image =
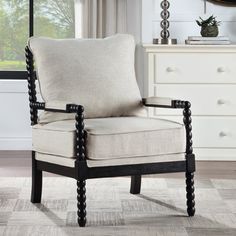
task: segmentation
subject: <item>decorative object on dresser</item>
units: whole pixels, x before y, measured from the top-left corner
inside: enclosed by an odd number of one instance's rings
[[[160,23],[162,29],[160,34],[161,38],[157,38],[153,39],[153,43],[156,44],[177,44],[177,39],[172,39],[168,37],[170,37],[170,33],[168,29],[169,29],[170,24],[169,20],[168,20],[170,16],[170,12],[168,10],[170,6],[170,4],[168,0],[162,0],[161,4],[160,5],[162,9],[161,13],[161,17],[162,19]]]
[[[132,176],[130,192],[139,195],[141,186],[141,175],[149,174],[179,172],[185,172],[187,197],[187,214],[192,217],[195,213],[194,186],[195,158],[192,147],[192,134],[190,102],[156,97],[142,99],[136,82],[134,66],[135,42],[133,36],[120,34],[115,36],[103,39],[72,39],[56,40],[45,38],[30,38],[26,51],[26,56],[31,119],[33,148],[32,155],[32,188],[31,201],[38,204],[41,200],[42,186],[42,170],[74,178],[77,182],[78,222],[81,227],[86,225],[86,179],[125,176]],[[158,107],[178,110],[183,109],[183,122],[179,123],[171,121],[147,117],[146,107]],[[37,102],[35,83],[36,75],[38,76],[43,103]],[[34,59],[37,66],[37,73],[34,72]],[[38,119],[38,110],[44,111]]]
[[[144,96],[153,96],[181,96],[186,100],[191,100],[193,107],[192,112],[193,118],[194,148],[196,156],[199,160],[227,160],[236,161],[236,70],[235,64],[236,58],[236,45],[202,45],[184,45],[166,46],[149,44],[151,45],[143,45],[145,57],[145,67]],[[152,117],[165,118],[178,122],[181,118],[176,112],[158,109],[150,109],[148,114]]]
[[[205,20],[203,20],[200,16],[199,19],[201,20],[196,20],[196,22],[201,28],[201,33],[202,37],[217,37],[219,33],[218,26],[220,25],[220,21],[218,21],[215,19],[217,18],[212,15],[210,17]]]

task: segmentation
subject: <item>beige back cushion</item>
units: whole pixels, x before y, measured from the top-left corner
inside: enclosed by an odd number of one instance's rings
[[[33,37],[29,39],[28,45],[33,54],[37,68],[37,73],[42,97],[46,104],[62,104],[71,103],[83,105],[85,109],[85,118],[92,118],[122,116],[142,116],[146,113],[142,105],[140,92],[136,80],[134,66],[134,61],[135,43],[132,36],[124,34],[117,35],[103,39],[62,39],[58,40],[40,37]],[[71,114],[54,113],[46,112],[41,115],[40,120],[41,123],[46,123],[58,120],[71,119],[75,116]]]

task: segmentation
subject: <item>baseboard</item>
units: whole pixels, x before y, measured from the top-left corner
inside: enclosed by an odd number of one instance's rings
[[[223,157],[225,156],[221,157],[217,156],[213,157],[205,156],[199,156],[201,157],[196,157],[196,160],[199,161],[227,161],[231,162],[229,161],[235,161],[236,163],[236,157],[227,157],[229,156]]]
[[[5,138],[0,138],[0,150],[31,150],[32,148],[32,141],[31,137],[26,137],[22,138],[18,137],[9,137]]]
[[[194,153],[196,157],[196,160],[203,161],[236,161],[236,149],[232,148],[194,148]]]

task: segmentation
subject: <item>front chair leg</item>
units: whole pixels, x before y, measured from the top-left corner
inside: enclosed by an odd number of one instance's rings
[[[192,172],[193,173],[189,172],[186,172],[186,189],[187,195],[186,193],[187,201],[187,212],[189,216],[194,216],[195,212],[195,202],[194,198],[195,200],[194,187],[194,173]]]
[[[39,203],[41,202],[42,188],[42,171],[37,169],[37,161],[35,159],[35,154],[36,153],[32,152],[32,179],[31,196],[31,202],[34,203]]]
[[[130,193],[133,194],[139,194],[141,189],[141,175],[134,175],[136,176],[131,176],[131,180]]]
[[[84,180],[80,180],[82,181],[77,181],[77,204],[78,212],[77,210],[78,219],[78,223],[80,227],[84,227],[86,224],[86,181]]]

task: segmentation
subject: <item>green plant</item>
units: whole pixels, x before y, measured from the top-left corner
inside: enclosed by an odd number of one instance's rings
[[[196,22],[200,27],[215,26],[219,26],[221,22],[216,20],[216,17],[212,15],[210,17],[205,20],[200,17],[198,18],[202,21],[196,20]]]

